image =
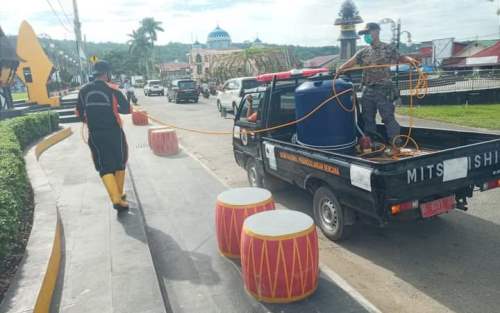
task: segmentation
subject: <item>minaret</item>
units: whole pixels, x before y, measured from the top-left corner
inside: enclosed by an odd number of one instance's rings
[[[363,22],[363,20],[360,16],[355,4],[354,4],[352,0],[346,0],[342,5],[339,14],[339,18],[336,19],[334,25],[340,25],[341,29],[341,33],[339,39],[341,45],[341,49],[340,58],[343,60],[349,59],[351,57],[356,53],[356,40],[359,39],[356,32],[356,24],[359,24]]]

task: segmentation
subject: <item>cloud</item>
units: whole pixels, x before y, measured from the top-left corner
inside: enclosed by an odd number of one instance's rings
[[[314,45],[312,46],[337,44],[339,29],[333,25],[343,0],[150,0],[146,2],[142,0],[79,0],[79,6],[83,32],[89,41],[107,41],[126,42],[128,33],[139,26],[139,21],[145,17],[153,17],[162,22],[166,32],[159,34],[159,44],[171,41],[190,42],[195,39],[204,42],[208,33],[218,24],[229,32],[234,42],[252,40],[258,35],[264,42],[285,44]],[[402,19],[403,29],[412,32],[414,41],[423,41],[439,38],[454,37],[458,39],[473,39],[475,35],[497,34],[499,25],[496,13],[496,4],[486,1],[460,0],[429,0],[411,1],[383,0],[354,0],[364,21],[378,21],[383,18]],[[17,0],[13,1],[3,1],[0,16],[4,30],[11,35],[16,33],[22,18],[28,19],[38,33],[47,33],[54,38],[71,39],[72,35],[65,30],[54,16],[45,1]],[[71,0],[60,0],[66,12],[71,13]],[[383,38],[388,41],[390,35],[389,28],[384,25]],[[63,19],[61,10],[56,0],[50,0],[53,5]]]

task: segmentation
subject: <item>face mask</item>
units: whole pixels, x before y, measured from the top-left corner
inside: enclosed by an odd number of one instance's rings
[[[371,35],[372,34],[365,34],[364,36],[364,40],[366,43],[371,45],[373,41],[373,39]]]

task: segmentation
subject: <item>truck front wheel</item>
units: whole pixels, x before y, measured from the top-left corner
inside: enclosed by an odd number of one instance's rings
[[[248,182],[251,187],[263,187],[263,181],[262,177],[258,172],[255,161],[252,160],[248,162],[246,166]]]
[[[278,179],[267,174],[262,174],[258,169],[255,160],[251,159],[246,163],[247,176],[250,187],[256,187],[263,188],[267,189],[271,191],[278,191],[283,189],[286,187],[286,183]]]
[[[347,215],[344,208],[340,204],[333,192],[327,187],[323,186],[318,188],[314,194],[313,204],[314,216],[316,225],[318,225],[325,236],[333,241],[340,241],[347,238],[352,231],[352,225],[346,225],[346,219]]]

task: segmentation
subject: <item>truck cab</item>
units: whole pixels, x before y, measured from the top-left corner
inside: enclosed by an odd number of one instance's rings
[[[314,71],[308,71],[304,76],[302,72],[293,71],[273,74],[267,74],[257,77],[262,86],[247,90],[244,94],[235,114],[235,120],[233,134],[233,144],[235,157],[237,164],[247,170],[249,183],[253,186],[260,187],[271,187],[271,184],[281,185],[278,181],[264,171],[263,164],[263,154],[271,155],[273,151],[262,151],[262,138],[268,137],[291,142],[297,126],[293,125],[270,131],[253,133],[254,131],[270,128],[292,122],[296,120],[294,93],[299,83],[307,77],[324,74],[329,70],[319,69]],[[256,119],[249,119],[248,112],[251,107],[256,115]],[[282,173],[281,179],[292,182],[286,173]]]

